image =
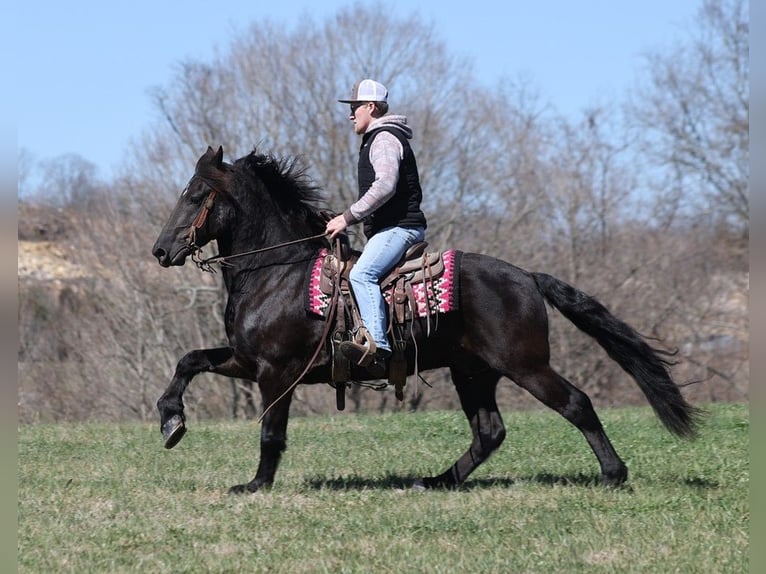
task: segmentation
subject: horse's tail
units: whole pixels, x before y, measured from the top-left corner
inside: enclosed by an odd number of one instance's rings
[[[669,374],[668,369],[672,362],[662,358],[673,353],[653,348],[631,327],[611,314],[608,309],[591,296],[548,274],[533,273],[534,280],[545,299],[557,309],[578,328],[595,339],[616,362],[636,381],[657,415],[669,431],[684,438],[694,438],[697,433],[696,428],[699,422],[701,411],[687,403]]]

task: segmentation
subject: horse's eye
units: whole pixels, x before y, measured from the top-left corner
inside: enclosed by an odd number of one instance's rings
[[[201,204],[205,198],[205,194],[201,192],[197,192],[199,193],[191,193],[189,197],[189,201],[194,204],[197,205]]]
[[[200,205],[204,201],[207,196],[207,191],[200,185],[192,185],[187,188],[184,193],[188,202],[195,205]]]
[[[183,198],[190,203],[196,205],[200,205],[203,201],[207,194],[203,188],[204,186],[193,178],[186,186],[181,193],[181,198]]]

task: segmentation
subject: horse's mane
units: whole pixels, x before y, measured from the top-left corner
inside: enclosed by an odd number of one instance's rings
[[[263,154],[254,149],[251,153],[235,161],[233,165],[233,171],[242,175],[250,181],[244,184],[253,187],[253,177],[263,182],[263,186],[284,213],[292,219],[302,220],[307,222],[311,229],[317,232],[324,231],[327,217],[321,208],[325,201],[320,187],[316,185],[307,173],[306,168],[299,165],[298,159],[293,157],[284,157],[278,158],[269,154]]]

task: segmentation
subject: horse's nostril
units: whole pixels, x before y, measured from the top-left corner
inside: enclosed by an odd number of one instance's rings
[[[155,258],[159,260],[165,257],[166,254],[163,248],[155,248],[152,252]]]

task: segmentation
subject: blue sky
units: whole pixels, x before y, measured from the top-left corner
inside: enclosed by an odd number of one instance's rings
[[[96,164],[100,177],[110,178],[128,144],[157,119],[148,95],[150,88],[169,82],[175,63],[188,58],[206,60],[216,47],[226,49],[230,38],[253,21],[266,18],[290,26],[307,13],[319,21],[354,2],[335,0],[230,0],[222,2],[191,0],[138,0],[109,2],[102,0],[29,0],[15,4],[9,41],[16,58],[15,112],[18,147],[27,149],[38,161],[73,152]],[[478,0],[459,4],[442,1],[390,2],[392,12],[402,16],[417,13],[425,23],[432,23],[452,54],[471,58],[480,81],[491,86],[504,78],[527,77],[559,113],[573,116],[589,105],[621,100],[637,80],[646,51],[668,48],[687,36],[702,0],[645,0],[641,2],[613,0]]]

